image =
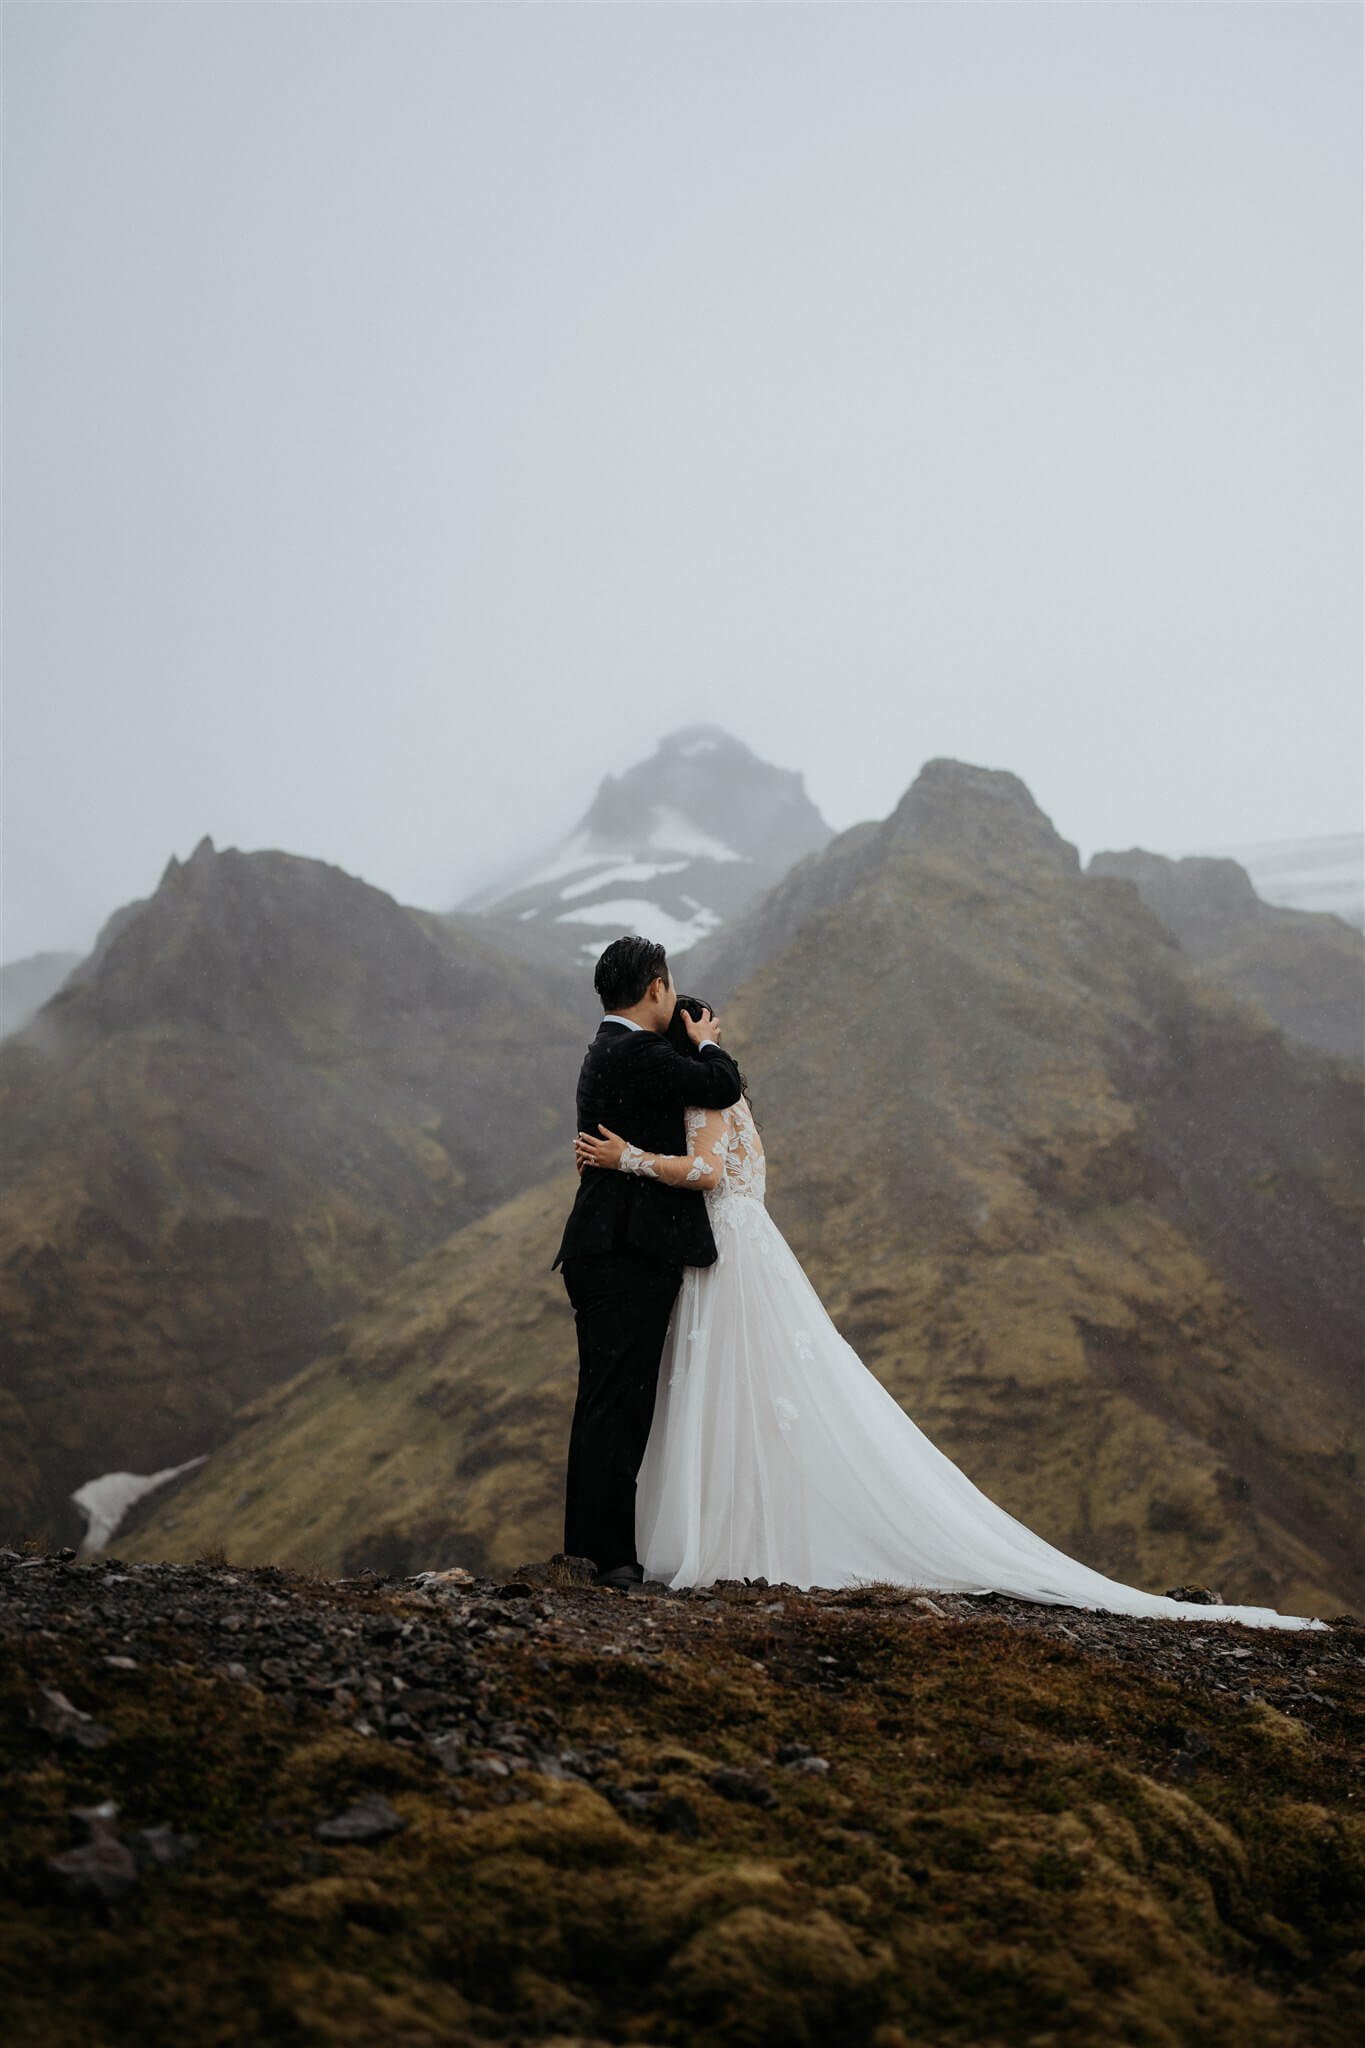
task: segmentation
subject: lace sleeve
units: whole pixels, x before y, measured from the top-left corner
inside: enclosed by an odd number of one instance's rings
[[[665,1155],[645,1152],[631,1144],[626,1145],[619,1163],[619,1170],[638,1173],[676,1187],[690,1187],[702,1191],[718,1186],[723,1176],[725,1128],[724,1111],[690,1107],[684,1112],[689,1149],[686,1155]]]
[[[724,1179],[730,1116],[729,1110],[689,1106],[684,1113],[689,1155],[698,1178],[708,1186],[717,1187]]]

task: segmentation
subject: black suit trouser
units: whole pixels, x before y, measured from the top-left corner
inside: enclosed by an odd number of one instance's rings
[[[635,1526],[636,1480],[652,1425],[660,1358],[684,1268],[629,1251],[565,1259],[561,1269],[575,1317],[579,1356],[579,1379],[567,1460],[564,1549],[567,1554],[590,1558],[603,1570],[638,1563]]]

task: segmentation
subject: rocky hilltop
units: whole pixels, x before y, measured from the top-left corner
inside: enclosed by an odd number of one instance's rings
[[[1195,2041],[1217,2048],[1336,2048],[1354,2040],[1365,1926],[1365,1822],[1357,1809],[1363,1634],[1347,1619],[1317,1633],[1152,1622],[875,1586],[816,1596],[759,1581],[627,1596],[583,1585],[574,1561],[556,1557],[500,1581],[459,1572],[336,1580],[203,1558],[177,1566],[0,1551],[1,2016],[12,2048],[114,2043],[135,2022],[187,2047],[264,2039],[476,2048],[493,2041],[909,2048],[909,2043]]]
[[[695,986],[714,988],[718,1000],[726,1000],[819,915],[837,909],[864,884],[911,850],[962,862],[999,887],[1028,893],[1080,873],[1078,849],[1060,837],[1018,776],[936,756],[926,763],[900,802],[885,821],[861,823],[834,837],[825,848],[800,860],[747,915],[697,948],[688,965]]]
[[[1365,1061],[1365,934],[1337,914],[1276,906],[1261,899],[1246,868],[1230,858],[1187,857],[1176,859],[1134,848],[1126,851],[1098,851],[1087,864],[1087,873],[1131,878],[1145,901],[1204,971],[1237,994],[1260,1003],[1273,1022],[1289,1035],[1355,1062]]]
[[[801,774],[772,767],[717,725],[693,725],[664,738],[655,754],[618,777],[607,776],[573,834],[528,870],[470,898],[458,908],[461,923],[472,917],[498,942],[519,954],[571,968],[580,979],[607,943],[623,933],[640,932],[661,941],[678,960],[703,937],[722,928],[765,892],[797,859],[828,842],[832,833],[807,795]]]
[[[1319,1614],[1361,1603],[1365,1581],[1360,1552],[1361,1072],[1287,1038],[1256,1008],[1209,983],[1126,878],[1087,875],[1016,776],[940,759],[928,764],[889,820],[842,836],[799,866],[729,937],[712,970],[722,988],[746,979],[725,1020],[747,1075],[769,1154],[769,1203],[839,1328],[930,1437],[1011,1513],[1096,1568],[1140,1586],[1213,1583],[1227,1600]],[[243,1410],[233,1439],[128,1531],[126,1556],[182,1558],[220,1541],[244,1559],[329,1569],[415,1571],[438,1556],[493,1572],[558,1541],[575,1360],[571,1316],[550,1260],[574,1182],[568,1171],[526,1191],[428,1253],[335,1330],[304,1372]]]
[[[172,858],[154,895],[111,918],[94,950],[22,1031],[0,1044],[0,1533],[75,1535],[72,1489],[119,1467],[146,1474],[210,1449],[241,1402],[309,1361],[331,1322],[425,1250],[541,1173],[567,1140],[581,1039],[557,983],[328,864],[275,852],[217,851],[206,837],[186,864]]]

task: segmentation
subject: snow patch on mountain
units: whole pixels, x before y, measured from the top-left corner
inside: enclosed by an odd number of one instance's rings
[[[205,1461],[207,1453],[146,1476],[124,1471],[110,1472],[85,1483],[70,1496],[85,1517],[86,1529],[80,1547],[80,1555],[91,1555],[105,1548],[131,1508],[138,1499]]]
[[[559,891],[560,899],[564,900],[582,895],[587,890],[621,882],[650,880],[660,875],[678,872],[689,866],[686,860],[650,863],[625,861],[619,866],[595,873],[586,880],[573,883]]]
[[[653,821],[648,842],[662,851],[684,853],[695,859],[706,859],[728,862],[746,858],[700,827],[695,820],[668,806],[656,805],[653,809]]]
[[[580,943],[579,954],[595,960],[612,937],[641,932],[662,944],[670,955],[679,957],[720,924],[719,915],[704,907],[698,907],[691,919],[684,919],[661,909],[656,903],[640,899],[619,899],[562,913],[560,923],[580,922],[594,926],[598,934],[592,941]]]
[[[492,909],[529,889],[542,888],[587,869],[609,864],[620,857],[619,850],[592,848],[587,832],[579,830],[539,867],[486,902],[485,908]]]

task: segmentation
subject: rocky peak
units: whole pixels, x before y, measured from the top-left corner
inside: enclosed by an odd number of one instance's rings
[[[662,739],[654,754],[617,777],[606,776],[578,829],[610,843],[677,852],[699,848],[707,837],[713,840],[712,858],[794,859],[829,839],[831,833],[805,791],[802,774],[774,767],[716,724],[697,724],[683,727]]]
[[[163,870],[159,887],[174,883],[174,879],[193,871],[199,875],[206,875],[212,871],[217,854],[211,835],[205,833],[196,845],[188,860],[182,863],[174,852],[170,855]]]
[[[910,844],[918,851],[938,849],[1000,873],[1024,874],[1041,869],[1054,876],[1080,873],[1077,847],[1062,839],[1018,775],[938,756],[926,762],[884,828],[888,846]]]
[[[764,962],[792,941],[808,920],[839,908],[854,892],[899,855],[945,856],[1007,894],[1011,888],[1047,888],[1080,875],[1078,850],[1059,835],[1016,774],[936,756],[925,763],[889,818],[854,825],[794,865],[763,899],[755,903],[739,924],[703,944],[691,965],[724,1000]]]
[[[230,1033],[268,1034],[292,1015],[326,1015],[338,1029],[363,1019],[373,1022],[448,1001],[456,973],[451,946],[438,945],[416,916],[386,893],[329,863],[275,851],[218,850],[206,834],[185,863],[172,855],[153,894],[111,917],[93,951],[60,993],[65,1015],[87,1015],[105,1029],[165,1019],[196,1021]],[[478,950],[465,942],[475,981],[479,970]]]

